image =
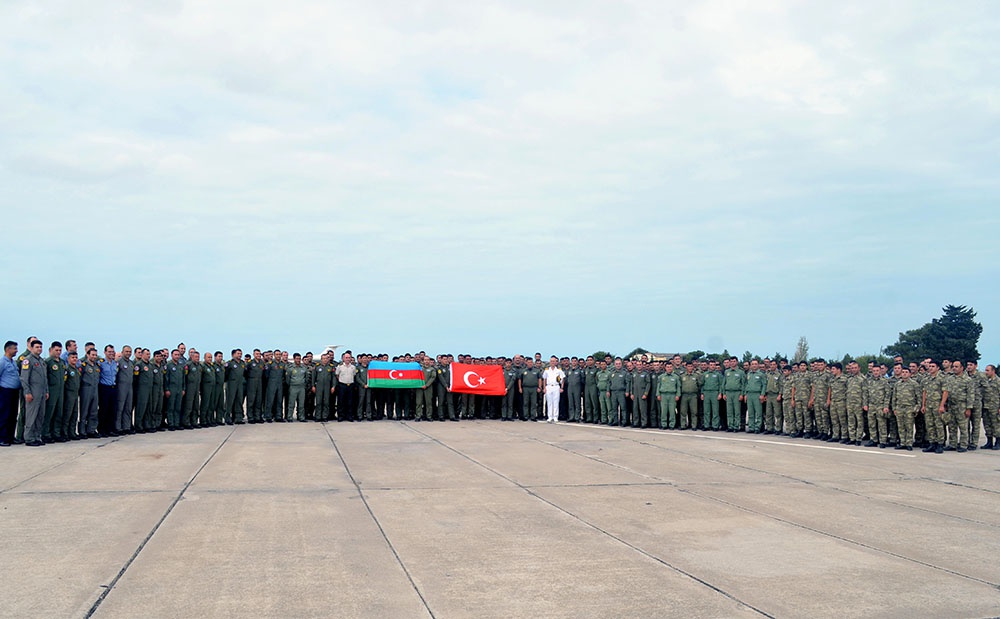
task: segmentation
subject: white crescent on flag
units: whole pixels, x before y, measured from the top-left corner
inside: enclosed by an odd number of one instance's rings
[[[389,378],[392,380],[396,380],[399,378],[393,375],[399,370],[391,370],[389,373]]]
[[[474,376],[478,379],[480,378],[475,371],[469,371],[465,373],[464,378],[463,379],[466,385],[471,388],[475,388],[479,386],[470,382],[470,376]]]

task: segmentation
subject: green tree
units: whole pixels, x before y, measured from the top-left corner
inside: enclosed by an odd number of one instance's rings
[[[630,359],[638,355],[644,354],[648,354],[649,352],[646,348],[638,347],[634,349],[623,358]]]
[[[705,356],[705,352],[700,350],[695,350],[689,352],[683,356],[684,361],[692,361],[699,360]]]
[[[809,349],[808,342],[805,336],[801,336],[798,341],[794,354],[792,358],[792,363],[798,363],[808,359],[808,351]]]
[[[937,360],[946,358],[967,361],[979,361],[981,355],[977,347],[983,328],[981,323],[975,321],[976,313],[971,307],[948,305],[943,308],[943,315],[916,329],[900,333],[897,342],[884,348],[884,354],[891,356],[901,356],[908,362],[930,357]]]
[[[754,358],[754,355],[748,350],[743,353],[741,361],[742,363],[746,363],[750,361]]]
[[[615,355],[607,351],[599,350],[591,354],[596,361],[600,361],[604,360],[606,356],[611,356],[613,359]]]

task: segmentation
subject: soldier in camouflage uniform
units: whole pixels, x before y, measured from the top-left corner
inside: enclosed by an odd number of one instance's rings
[[[966,365],[967,374],[973,383],[974,393],[974,401],[969,422],[970,429],[967,450],[974,451],[978,448],[980,439],[983,419],[982,413],[983,405],[983,397],[986,386],[986,377],[984,373],[978,372],[978,364],[974,361],[969,361]]]
[[[811,382],[811,393],[809,405],[813,410],[815,419],[817,436],[820,440],[830,439],[832,426],[829,412],[830,398],[830,388],[829,383],[831,376],[823,359],[819,359],[815,362]]]
[[[830,410],[831,432],[826,442],[841,442],[849,439],[847,407],[847,395],[848,379],[843,373],[843,366],[839,363],[833,363],[830,367],[831,377],[829,382],[830,396]]]
[[[853,443],[859,445],[864,431],[865,378],[860,373],[860,365],[853,360],[848,366],[847,387],[847,424],[848,436],[846,440],[841,439],[841,443]]]
[[[920,413],[922,400],[922,390],[920,384],[910,377],[909,367],[902,367],[893,386],[891,401],[891,409],[897,421],[899,440],[899,444],[896,448],[912,451],[914,440],[914,419]]]
[[[781,373],[777,370],[777,361],[767,360],[765,391],[766,397],[764,411],[764,434],[781,434],[781,420],[782,416],[781,409]]]
[[[781,389],[781,415],[780,419],[776,417],[775,424],[775,434],[788,435],[794,434],[794,428],[788,426],[794,426],[795,422],[794,403],[794,379],[791,365],[787,365],[781,370],[782,376],[780,385]]]
[[[890,396],[890,385],[881,375],[881,367],[873,364],[870,368],[868,377],[865,383],[863,407],[867,414],[869,431],[869,439],[864,445],[869,447],[877,445],[881,448],[885,448],[889,442],[888,423]]]
[[[987,365],[984,373],[985,379],[983,383],[983,407],[982,414],[984,430],[987,442],[982,448],[987,449],[1000,450],[1000,426],[997,421],[1000,416],[1000,379],[997,375],[995,366]]]
[[[961,361],[956,360],[952,364],[952,375],[947,385],[948,394],[947,403],[947,412],[944,419],[948,432],[948,442],[946,450],[955,450],[961,453],[966,452],[969,444],[969,421],[972,409],[975,404],[975,385],[973,381],[967,374],[964,366]]]
[[[948,385],[936,362],[932,360],[927,363],[927,373],[923,382],[923,402],[922,409],[925,422],[927,447],[922,450],[926,452],[943,453],[945,440],[944,417],[947,411],[946,406],[948,394]]]

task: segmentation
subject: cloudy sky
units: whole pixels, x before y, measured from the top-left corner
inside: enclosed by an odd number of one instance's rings
[[[6,244],[0,323],[7,339],[41,338],[219,349],[278,346],[303,351],[337,343],[358,350],[492,353],[693,350],[790,354],[803,334],[817,356],[872,353],[933,318],[949,303],[974,306],[985,328],[979,348],[989,362],[1000,359],[997,239],[1000,228],[1000,6],[997,2],[621,1],[392,2],[151,0],[11,1],[0,3],[0,190]]]

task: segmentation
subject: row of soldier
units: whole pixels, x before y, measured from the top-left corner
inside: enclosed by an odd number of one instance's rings
[[[451,355],[406,354],[392,360],[420,363],[426,377],[422,389],[368,389],[366,368],[372,359],[388,361],[388,355],[360,354],[356,362],[348,350],[337,363],[332,353],[324,353],[315,364],[311,353],[302,356],[281,351],[231,351],[228,361],[220,351],[203,355],[180,344],[173,351],[138,348],[105,346],[103,358],[89,341],[80,360],[75,341],[53,342],[43,360],[38,339],[29,337],[29,349],[17,358],[17,367],[29,378],[22,391],[45,388],[46,397],[41,405],[24,396],[16,429],[4,420],[0,401],[0,444],[23,441],[31,445],[79,438],[232,424],[283,421],[344,421],[386,419],[438,420],[468,418],[541,420],[544,390],[541,355],[476,359],[462,354],[460,362],[503,365],[506,396],[479,396],[449,392]],[[1000,384],[991,365],[980,374],[975,363],[942,362],[945,372],[932,360],[893,367],[873,366],[865,376],[856,362],[846,368],[820,360],[791,364],[779,359],[741,363],[736,359],[686,361],[678,355],[667,361],[563,357],[559,363],[565,374],[559,416],[563,421],[668,429],[693,429],[785,435],[861,445],[910,449],[915,444],[939,453],[948,448],[963,452],[977,447],[982,425],[989,448],[1000,448],[997,440]],[[17,345],[9,341],[4,355],[12,360]]]

